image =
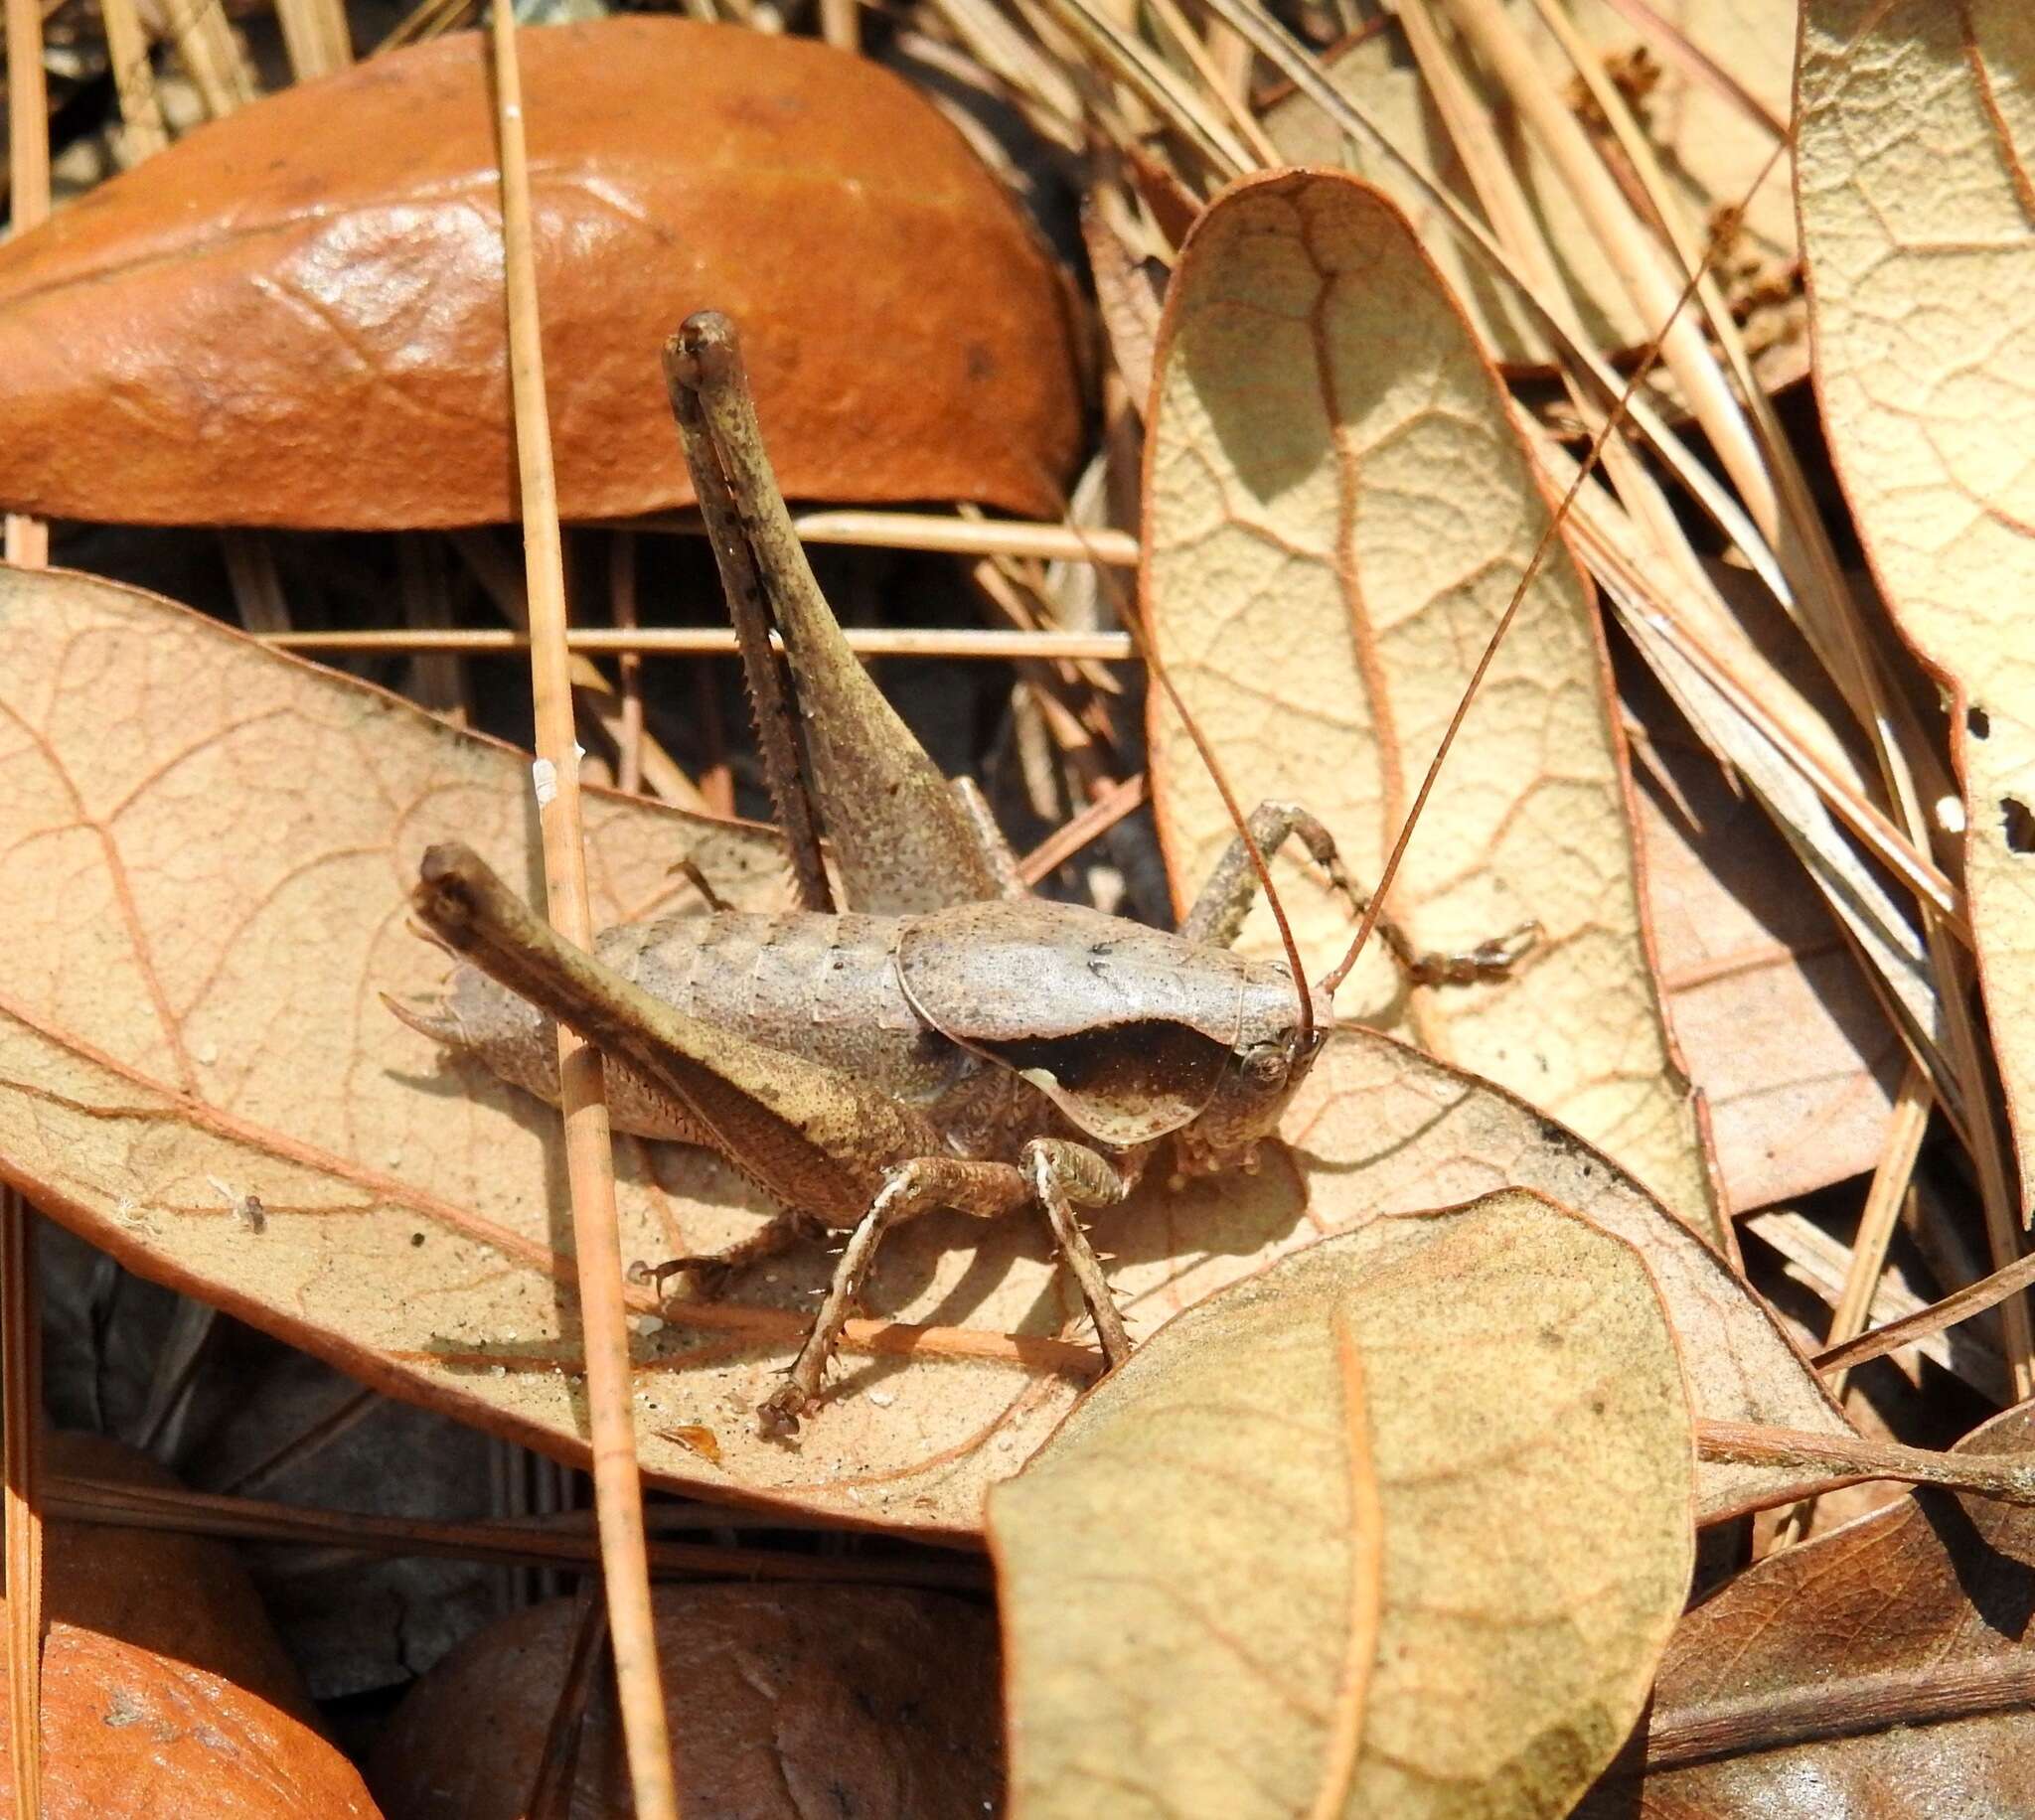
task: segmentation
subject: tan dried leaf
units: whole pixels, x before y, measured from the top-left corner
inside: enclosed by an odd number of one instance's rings
[[[1833,459],[1870,564],[1897,622],[1954,695],[1953,748],[1963,783],[1968,903],[1994,1042],[2020,1160],[2022,1206],[2035,1202],[2035,17],[2021,0],[1813,0],[1805,9],[1799,82],[1799,199],[1809,287],[1815,377]]]
[[[1514,1191],[1451,1212],[1385,1220],[1300,1252],[1180,1316],[1076,1407],[1039,1456],[989,1501],[1006,1622],[1014,1814],[1035,1820],[1109,1812],[1242,1816],[1561,1815],[1615,1752],[1638,1715],[1688,1589],[1693,1556],[1690,1419],[1673,1337],[1644,1263],[1631,1248],[1560,1207]]]
[[[1711,1142],[1728,1208],[1740,1214],[1872,1170],[1879,1157],[1907,1052],[1825,907],[1801,883],[1789,848],[1757,802],[1733,789],[1648,677],[1622,678],[1624,698],[1646,726],[1647,763],[1635,765],[1649,923],[1676,1045],[1708,1106]]]
[[[1147,470],[1145,602],[1172,676],[1244,799],[1294,798],[1329,824],[1359,882],[1375,880],[1451,713],[1550,516],[1496,379],[1401,215],[1368,185],[1332,173],[1285,173],[1237,185],[1210,208],[1183,250],[1164,319]],[[1379,944],[1342,992],[1343,1010],[1411,1037],[1435,1055],[1515,1089],[1621,1160],[1682,1217],[1724,1244],[1687,1085],[1674,1062],[1650,974],[1606,658],[1582,573],[1559,544],[1542,568],[1470,713],[1394,887],[1390,907],[1419,948],[1464,949],[1536,921],[1543,938],[1505,984],[1407,991]],[[1177,894],[1205,875],[1233,830],[1179,721],[1154,692],[1152,766],[1159,823]],[[1316,968],[1339,953],[1351,932],[1347,906],[1288,865],[1283,895]],[[1270,949],[1269,921],[1261,908],[1253,945]]]
[[[1589,1820],[1908,1820],[1912,1815],[2003,1817],[2030,1811],[2028,1615],[2035,1592],[2035,1513],[2004,1501],[1930,1489],[1917,1492],[1808,1542],[1763,1560],[1679,1622],[1662,1661],[1645,1743],[1607,1773],[1577,1813]],[[1958,1453],[2021,1452],[2035,1442],[2035,1411],[2025,1404],[1993,1419],[1958,1441]]]
[[[1666,31],[1644,34],[1612,0],[1571,0],[1565,9],[1623,86],[1687,222],[1699,234],[1720,210],[1743,203],[1788,120],[1795,26],[1794,0],[1654,0]],[[1487,348],[1507,364],[1545,364],[1551,357],[1527,313],[1498,286],[1392,159],[1369,143],[1351,143],[1306,95],[1295,94],[1271,108],[1265,124],[1279,150],[1294,163],[1345,168],[1381,186],[1407,214]],[[1534,207],[1592,346],[1629,349],[1646,334],[1601,245],[1555,169],[1506,102],[1490,110],[1491,124]],[[1328,75],[1340,94],[1482,219],[1476,192],[1397,27],[1388,20],[1329,61]],[[1754,196],[1744,222],[1718,261],[1720,281],[1733,300],[1760,306],[1747,331],[1754,347],[1800,340],[1800,300],[1787,309],[1785,277],[1795,261],[1795,225],[1785,182],[1770,180]],[[1549,81],[1576,100],[1582,91],[1575,70],[1528,0],[1506,0],[1506,9],[1535,52]],[[1666,50],[1670,34],[1710,63],[1710,73],[1691,69]],[[1472,68],[1469,79],[1488,104],[1501,91]],[[1599,135],[1616,170],[1625,165],[1606,133]]]
[[[424,846],[456,834],[511,877],[536,878],[529,756],[455,731],[381,692],[281,656],[166,602],[84,577],[0,571],[0,1168],[52,1213],[143,1274],[191,1289],[380,1385],[573,1458],[584,1448],[556,1116],[472,1065],[450,1065],[376,998],[433,986],[445,964],[404,929],[403,904]],[[1038,1225],[932,1216],[899,1232],[881,1254],[837,1393],[793,1449],[758,1438],[752,1410],[792,1351],[833,1261],[816,1248],[749,1276],[734,1302],[638,1322],[639,1449],[658,1479],[900,1526],[973,1532],[987,1485],[1015,1470],[1049,1433],[1093,1368],[1078,1307]],[[1517,1101],[1382,1037],[1349,1030],[1323,1057],[1293,1112],[1291,1156],[1173,1195],[1157,1183],[1099,1226],[1135,1334],[1320,1234],[1519,1183],[1561,1199],[1642,1247],[1674,1310],[1699,1411],[1712,1419],[1845,1432],[1811,1374],[1721,1260],[1600,1156]],[[722,896],[758,907],[780,901],[780,850],[764,833],[591,792],[586,811],[598,920],[646,916],[687,901],[672,864],[690,853]],[[625,1140],[617,1153],[625,1258],[655,1259],[718,1247],[753,1232],[767,1212],[730,1169],[701,1151]],[[1760,1483],[1748,1468],[1703,1467],[1705,1506],[1727,1508]]]

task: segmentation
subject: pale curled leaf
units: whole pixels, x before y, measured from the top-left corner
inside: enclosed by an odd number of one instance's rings
[[[1964,788],[1966,884],[1973,936],[2020,1165],[2023,1208],[2035,1184],[2035,26],[2021,0],[1815,0],[1805,8],[1799,79],[1799,199],[1809,287],[1814,370],[1832,455],[1868,558],[1896,621],[1954,692],[1954,745]]]
[[[1328,823],[1359,882],[1374,880],[1473,668],[1550,516],[1496,379],[1401,216],[1365,184],[1329,173],[1287,173],[1236,185],[1207,211],[1182,253],[1163,323],[1148,461],[1146,598],[1154,632],[1177,685],[1245,799],[1292,797]],[[1722,1240],[1688,1090],[1671,1053],[1648,967],[1605,655],[1581,574],[1561,545],[1551,550],[1468,718],[1400,872],[1390,906],[1418,948],[1465,949],[1535,921],[1543,938],[1507,983],[1404,993],[1380,944],[1341,994],[1342,1005],[1529,1098],[1623,1161],[1687,1221]],[[1198,757],[1155,691],[1152,769],[1160,824],[1177,893],[1190,892],[1233,832]],[[1317,969],[1338,954],[1350,931],[1347,907],[1287,866],[1285,896]]]
[[[280,656],[158,599],[83,577],[0,570],[0,1166],[51,1212],[142,1273],[193,1290],[385,1387],[578,1458],[583,1448],[554,1115],[471,1064],[450,1064],[377,1000],[436,984],[443,959],[404,929],[404,905],[424,846],[456,835],[514,879],[533,875],[529,756],[454,731],[373,689]],[[655,1478],[902,1526],[973,1531],[986,1486],[1021,1465],[1084,1382],[1086,1324],[1036,1223],[928,1216],[885,1245],[834,1393],[794,1449],[760,1440],[751,1412],[789,1358],[833,1261],[813,1247],[744,1278],[726,1305],[686,1311],[637,1333],[641,1456]],[[1293,1110],[1292,1155],[1171,1195],[1157,1178],[1096,1228],[1135,1334],[1319,1234],[1519,1183],[1575,1206],[1647,1252],[1684,1339],[1698,1408],[1707,1418],[1843,1432],[1815,1380],[1725,1263],[1598,1155],[1512,1098],[1373,1034],[1349,1031],[1331,1045]],[[690,853],[720,893],[752,907],[780,902],[780,849],[763,834],[595,793],[586,799],[597,920],[654,914],[687,901],[672,864]],[[731,1169],[696,1150],[624,1140],[618,1155],[625,1257],[652,1261],[751,1235],[767,1212]],[[1704,1467],[1705,1508],[1729,1508],[1763,1489],[1757,1469]],[[236,1211],[250,1194],[264,1209],[258,1233]],[[936,1334],[885,1333],[888,1320],[933,1324]]]
[[[1030,1466],[990,1498],[1009,1660],[1014,1813],[1030,1820],[1112,1811],[1174,1816],[1561,1815],[1625,1740],[1685,1597],[1693,1559],[1689,1416],[1674,1341],[1645,1266],[1633,1249],[1550,1202],[1514,1191],[1451,1212],[1384,1220],[1302,1251],[1180,1316],[1078,1405]]]

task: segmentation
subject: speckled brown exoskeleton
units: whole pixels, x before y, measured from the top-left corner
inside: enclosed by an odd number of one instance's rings
[[[608,931],[593,957],[565,945],[464,846],[431,848],[412,901],[427,929],[468,962],[440,1001],[401,1014],[531,1092],[556,1100],[555,1017],[603,1050],[615,1129],[711,1146],[785,1208],[779,1220],[731,1253],[661,1265],[710,1290],[730,1272],[823,1226],[850,1233],[806,1341],[760,1412],[769,1430],[789,1435],[812,1405],[884,1232],[934,1207],[986,1218],[1042,1210],[1113,1366],[1130,1348],[1099,1260],[1074,1211],[1119,1202],[1166,1144],[1178,1177],[1250,1165],[1331,1030],[1331,989],[1351,961],[1310,987],[1288,935],[1286,962],[1247,960],[1231,950],[1273,849],[1297,835],[1368,930],[1374,923],[1414,981],[1430,984],[1491,979],[1515,959],[1523,932],[1466,955],[1418,958],[1345,874],[1327,830],[1297,805],[1264,803],[1246,821],[1176,934],[1029,895],[979,794],[941,776],[851,653],[808,567],[763,450],[730,324],[711,313],[692,317],[665,350],[672,402],[735,622],[767,768],[803,907],[778,915],[716,910]],[[824,829],[846,906],[838,908],[819,842]]]

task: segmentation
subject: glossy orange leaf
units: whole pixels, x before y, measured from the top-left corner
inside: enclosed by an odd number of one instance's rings
[[[928,102],[886,71],[812,43],[667,18],[626,17],[530,33],[524,56],[540,290],[561,510],[567,518],[635,515],[692,499],[657,373],[658,344],[690,310],[715,306],[741,321],[772,456],[790,495],[878,501],[962,498],[1032,514],[1052,510],[1078,430],[1060,278],[1000,186]],[[347,528],[451,526],[512,518],[516,511],[495,152],[483,40],[461,33],[275,95],[198,132],[0,250],[0,502],[60,519]]]
[[[332,1820],[378,1820],[379,1812],[357,1770],[319,1731],[316,1715],[241,1563],[229,1543],[196,1535],[118,1526],[66,1516],[52,1518],[46,1530],[41,1820],[162,1819],[199,1814],[241,1820],[281,1820],[313,1814]],[[98,1436],[59,1433],[47,1439],[46,1469],[71,1479],[162,1489],[177,1482],[149,1457]],[[20,1814],[7,1762],[9,1713],[0,1701],[0,1820]]]

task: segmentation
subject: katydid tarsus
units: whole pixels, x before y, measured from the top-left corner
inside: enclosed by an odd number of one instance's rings
[[[1107,1362],[1120,1363],[1131,1343],[1077,1210],[1119,1202],[1168,1143],[1177,1178],[1250,1165],[1333,1028],[1332,992],[1375,926],[1415,984],[1436,986],[1501,978],[1520,955],[1526,930],[1467,954],[1422,958],[1379,912],[1399,851],[1369,897],[1345,874],[1329,832],[1300,806],[1267,802],[1245,819],[1230,802],[1237,836],[1175,935],[1028,895],[978,794],[941,776],[849,651],[808,567],[764,454],[731,326],[710,312],[691,318],[665,350],[673,405],[742,647],[765,762],[804,909],[773,915],[716,910],[608,931],[591,957],[563,943],[468,849],[452,843],[427,854],[412,904],[427,929],[467,962],[443,998],[400,1014],[530,1091],[555,1099],[554,1016],[602,1049],[616,1130],[711,1146],[786,1210],[734,1252],[662,1265],[709,1293],[733,1271],[821,1227],[849,1233],[807,1339],[759,1413],[767,1431],[789,1436],[813,1405],[885,1231],[935,1207],[985,1218],[1042,1211],[1093,1319]],[[1339,966],[1310,986],[1274,896],[1286,962],[1247,960],[1230,949],[1259,887],[1271,892],[1266,854],[1296,836],[1350,904],[1358,932]],[[848,907],[837,912],[819,840],[825,834]]]

